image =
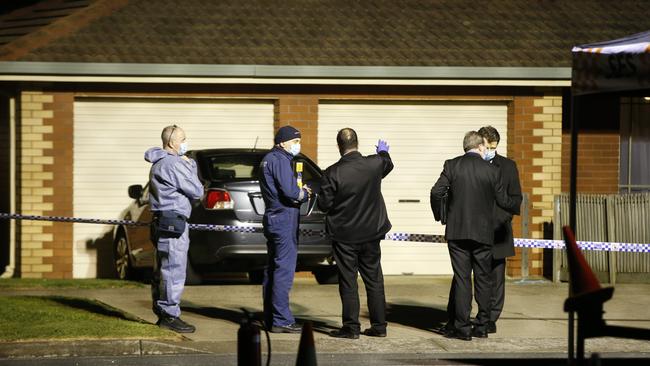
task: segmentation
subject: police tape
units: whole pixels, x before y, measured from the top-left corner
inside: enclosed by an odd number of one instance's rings
[[[77,218],[58,216],[24,215],[18,214],[0,213],[0,219],[5,219],[58,222],[137,226],[150,226],[149,222],[138,222],[130,220],[99,219]],[[583,241],[577,241],[578,246],[583,250],[600,251],[646,253],[650,253],[650,244]],[[411,242],[434,243],[446,243],[445,235],[425,234],[416,234],[400,232],[392,232],[385,235],[385,240]],[[246,226],[203,224],[194,224],[190,223],[188,228],[192,230],[205,231],[251,233],[263,233],[263,228],[259,226]],[[514,247],[545,249],[565,249],[564,241],[560,240],[530,239],[514,238]],[[305,236],[316,236],[327,237],[325,230],[300,229],[299,233]]]

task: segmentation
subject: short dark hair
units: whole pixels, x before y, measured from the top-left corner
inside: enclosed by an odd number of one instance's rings
[[[358,141],[356,132],[350,128],[342,128],[337,134],[337,142],[339,149],[340,153],[343,154],[348,151],[358,148]]]
[[[500,141],[500,137],[499,133],[496,128],[493,127],[489,125],[487,126],[481,127],[478,131],[478,133],[488,141],[488,143],[495,142],[498,144]]]
[[[470,131],[465,134],[463,141],[463,147],[465,152],[478,148],[480,145],[484,143],[483,138],[478,132],[474,131]]]

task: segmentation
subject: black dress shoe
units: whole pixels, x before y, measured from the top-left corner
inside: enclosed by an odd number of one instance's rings
[[[359,333],[354,332],[348,329],[341,328],[341,329],[331,331],[329,334],[332,337],[338,338],[357,339],[359,338]]]
[[[471,336],[477,338],[488,338],[488,334],[487,330],[480,330],[477,328],[473,328],[471,332]]]
[[[178,333],[194,333],[196,329],[195,326],[188,324],[178,317],[164,316],[160,318],[156,324],[160,327],[171,330]]]
[[[497,331],[496,323],[491,321],[487,323],[487,333],[493,334],[491,333],[496,333]]]
[[[293,323],[293,324],[281,326],[272,326],[270,332],[273,333],[301,333],[302,330],[302,326],[298,325],[297,323]]]
[[[469,334],[464,334],[456,329],[451,329],[444,334],[444,337],[447,338],[458,339],[466,341],[471,341],[473,337]]]
[[[448,332],[454,329],[453,324],[451,321],[441,325],[439,325],[434,328],[433,327],[433,332],[443,335],[447,334]]]
[[[385,331],[380,331],[376,329],[371,327],[372,328],[365,329],[363,332],[364,335],[372,337],[385,337],[387,336],[387,332],[384,330]]]

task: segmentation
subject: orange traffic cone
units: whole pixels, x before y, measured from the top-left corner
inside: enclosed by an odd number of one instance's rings
[[[300,340],[297,358],[296,362],[296,366],[316,366],[317,364],[316,353],[313,335],[312,322],[305,322],[303,326]]]
[[[568,265],[569,269],[570,283],[570,296],[572,297],[588,293],[592,293],[601,289],[600,283],[589,265],[577,244],[573,233],[570,227],[564,225],[563,229],[565,240]]]

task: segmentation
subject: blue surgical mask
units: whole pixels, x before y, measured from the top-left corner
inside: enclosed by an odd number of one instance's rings
[[[188,150],[188,146],[186,142],[182,142],[184,143],[181,143],[179,148],[178,155],[181,156],[185,155],[186,154]]]
[[[488,161],[492,160],[495,157],[496,153],[496,149],[486,149],[485,154],[484,160]]]
[[[289,153],[290,152],[293,156],[297,156],[300,153],[301,147],[300,143],[296,143],[296,144],[291,145]]]

